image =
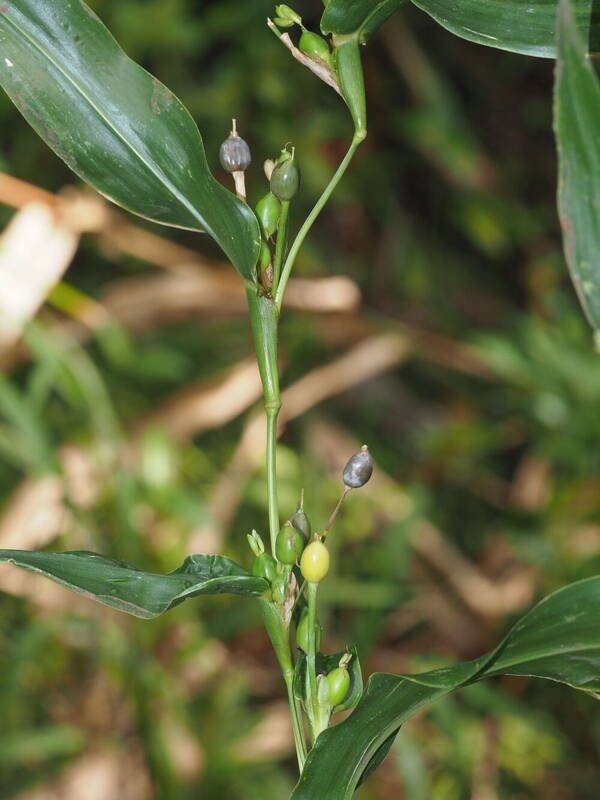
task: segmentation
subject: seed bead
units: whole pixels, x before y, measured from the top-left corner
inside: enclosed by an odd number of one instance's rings
[[[314,540],[303,551],[300,562],[300,567],[303,577],[310,583],[318,583],[325,578],[329,571],[330,561],[329,551],[321,541]]]

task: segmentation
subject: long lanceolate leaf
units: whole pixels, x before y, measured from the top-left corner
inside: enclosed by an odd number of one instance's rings
[[[571,0],[561,0],[558,18],[558,41],[559,51],[556,72],[555,95],[555,129],[559,158],[559,211],[567,260],[573,281],[582,304],[593,327],[600,331],[600,83],[586,57],[584,46],[576,27]]]
[[[321,28],[323,33],[332,33],[338,35],[347,35],[355,33],[359,33],[362,41],[367,40],[383,23],[393,13],[409,0],[330,0],[326,7],[321,20]]]
[[[188,112],[170,90],[127,57],[97,16],[81,0],[11,0],[0,5],[0,84],[38,134],[80,177],[117,204],[159,223],[208,232],[220,245],[245,280],[252,281],[260,243],[258,224],[250,209],[217,182],[209,170],[200,133]]]
[[[462,38],[485,45],[529,55],[553,58],[556,54],[555,26],[558,0],[411,0],[414,4],[429,14],[448,30]],[[574,0],[576,22],[588,51],[595,52],[600,49],[600,10],[596,0]]]
[[[322,733],[309,755],[301,778],[292,796],[293,800],[350,800],[365,770],[376,765],[392,743],[394,732],[419,709],[456,689],[487,677],[503,674],[532,676],[562,682],[575,688],[595,693],[600,690],[600,577],[594,577],[565,587],[542,601],[515,626],[496,650],[474,661],[422,674],[407,676],[379,673],[371,677],[360,703],[348,719]]]
[[[0,550],[0,560],[46,576],[89,598],[137,617],[148,619],[156,617],[188,598],[204,595],[228,593],[259,596],[269,588],[265,579],[255,577],[226,557],[218,555],[190,555],[178,569],[165,575],[144,572],[126,563],[85,551],[54,553],[36,551]]]

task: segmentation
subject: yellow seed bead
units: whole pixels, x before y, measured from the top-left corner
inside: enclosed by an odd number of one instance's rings
[[[310,543],[304,550],[300,562],[300,567],[303,577],[310,583],[318,583],[328,574],[330,562],[329,552],[326,547],[322,542],[315,540]]]

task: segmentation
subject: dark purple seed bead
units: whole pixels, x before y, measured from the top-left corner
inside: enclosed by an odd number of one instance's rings
[[[360,451],[352,456],[348,461],[343,471],[343,480],[345,485],[350,488],[359,488],[365,485],[372,475],[373,469],[373,462],[367,446],[364,444]]]
[[[221,144],[219,156],[221,164],[224,170],[230,173],[241,171],[245,171],[251,163],[251,156],[250,149],[246,141],[237,135],[231,135]]]
[[[311,524],[307,516],[304,511],[297,510],[290,519],[291,524],[301,533],[307,542],[311,535]]]

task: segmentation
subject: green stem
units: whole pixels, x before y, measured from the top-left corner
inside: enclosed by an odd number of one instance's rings
[[[318,584],[309,582],[308,585],[308,622],[306,665],[308,677],[308,689],[307,706],[310,710],[309,716],[311,723],[313,738],[313,742],[316,737],[316,731],[318,723],[319,715],[316,675],[316,636],[315,632],[316,624],[316,612]]]
[[[266,458],[267,464],[267,494],[271,549],[275,554],[275,541],[279,528],[276,476],[276,455],[277,417],[281,406],[277,359],[279,315],[273,300],[269,297],[259,295],[254,289],[248,289],[247,296],[257,359],[262,384],[267,426]]]
[[[306,755],[306,749],[298,705],[293,690],[294,667],[289,640],[289,631],[283,621],[279,609],[274,603],[261,599],[259,602],[264,624],[270,639],[283,675],[287,690],[293,732],[299,769],[302,771]]]
[[[275,555],[275,542],[279,527],[276,474],[276,455],[277,421],[279,410],[281,406],[277,362],[278,322],[278,312],[272,299],[260,295],[253,289],[249,289],[247,293],[251,323],[263,391],[267,424],[267,489],[269,524],[272,551]],[[299,768],[302,771],[306,755],[306,748],[298,704],[293,692],[294,665],[289,640],[289,631],[281,616],[280,609],[273,603],[266,600],[259,601],[265,626],[272,644],[286,684],[293,732]]]
[[[298,702],[293,690],[294,671],[291,670],[283,674],[286,685],[293,733],[299,770],[301,774],[306,758],[306,748],[299,707]]]
[[[275,406],[266,405],[267,434],[266,439],[267,492],[269,525],[271,546],[272,553],[275,554],[275,547],[276,539],[279,529],[279,520],[277,490],[276,457],[277,427],[277,422],[279,411],[279,405]]]
[[[282,201],[277,235],[275,257],[273,267],[273,288],[276,291],[278,285],[288,237],[288,220],[290,201]]]
[[[365,132],[357,131],[345,156],[341,163],[301,227],[288,253],[275,294],[275,301],[278,311],[281,310],[285,289],[298,253],[306,237],[319,214],[327,202],[346,171],[357,149],[365,137]]]

